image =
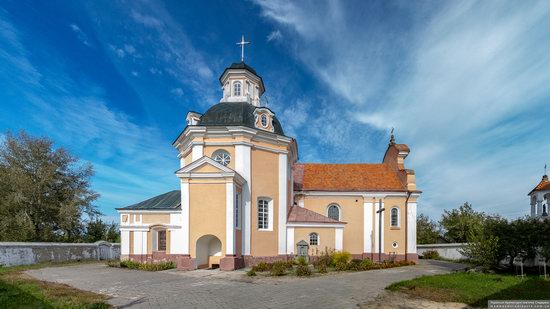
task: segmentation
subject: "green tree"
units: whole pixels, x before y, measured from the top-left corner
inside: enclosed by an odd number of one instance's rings
[[[13,136],[9,131],[0,145],[0,241],[80,241],[84,230],[82,216],[86,214],[91,217],[99,214],[93,203],[99,195],[90,188],[90,179],[93,174],[93,167],[89,164],[83,164],[74,156],[62,148],[54,149],[53,142],[46,138],[34,138],[23,132]]]
[[[95,242],[101,240],[112,242],[119,242],[118,224],[114,223],[108,224],[100,219],[96,218],[96,219],[89,221],[86,228],[86,235],[85,240],[88,242]]]
[[[445,210],[440,222],[441,227],[444,229],[444,236],[446,240],[450,242],[463,243],[468,242],[468,238],[472,235],[477,235],[482,232],[483,224],[485,218],[485,214],[480,212],[476,212],[468,202],[456,209],[449,211]]]
[[[417,218],[417,244],[433,244],[438,242],[440,237],[439,227],[436,222],[432,221],[429,217],[421,213]]]

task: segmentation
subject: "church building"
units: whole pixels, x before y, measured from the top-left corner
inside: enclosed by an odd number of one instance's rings
[[[548,208],[550,204],[550,182],[548,176],[545,172],[540,183],[528,194],[530,198],[531,203],[531,209],[530,213],[532,218],[539,218],[548,217]],[[546,165],[545,168],[546,171]]]
[[[258,263],[292,259],[300,254],[312,259],[326,250],[347,251],[355,258],[410,260],[417,261],[416,240],[417,201],[421,193],[416,187],[414,170],[405,169],[405,161],[410,151],[408,145],[395,143],[393,135],[380,163],[333,164],[299,162],[298,143],[294,138],[286,135],[276,113],[261,103],[265,89],[263,80],[252,67],[242,61],[228,66],[220,76],[222,99],[202,114],[191,110],[187,115],[187,125],[173,143],[179,154],[180,169],[175,172],[181,188],[117,210],[120,214],[121,258],[145,262],[168,260],[176,262],[178,269],[187,270],[218,267],[222,270],[233,270]]]

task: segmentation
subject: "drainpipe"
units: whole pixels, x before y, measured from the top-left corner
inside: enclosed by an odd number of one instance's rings
[[[411,191],[407,190],[407,197],[405,203],[405,214],[406,218],[405,223],[405,261],[408,261],[408,256],[407,258],[408,251],[407,253],[408,247],[408,202],[410,197],[412,193]]]

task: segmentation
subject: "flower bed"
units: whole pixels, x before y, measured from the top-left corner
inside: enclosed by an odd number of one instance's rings
[[[116,267],[134,269],[149,271],[159,271],[176,268],[176,264],[171,261],[162,262],[146,263],[142,263],[129,260],[117,261],[113,260],[107,262],[107,265],[111,267]]]

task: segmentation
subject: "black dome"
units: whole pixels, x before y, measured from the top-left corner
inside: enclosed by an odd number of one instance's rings
[[[257,107],[245,102],[240,102],[236,103],[230,102],[232,103],[219,103],[211,107],[201,118],[198,124],[200,126],[244,126],[256,129],[254,112]],[[280,123],[275,115],[273,118],[274,133],[285,136]]]

